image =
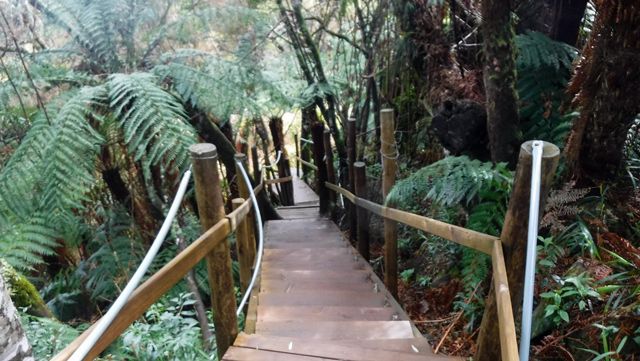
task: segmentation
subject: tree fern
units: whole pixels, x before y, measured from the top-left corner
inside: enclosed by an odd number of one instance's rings
[[[179,167],[185,164],[188,159],[188,146],[195,142],[195,132],[191,126],[187,124],[183,108],[178,100],[158,86],[156,77],[148,73],[135,73],[130,75],[124,74],[115,74],[109,77],[109,81],[106,85],[109,91],[110,105],[115,115],[119,120],[125,137],[125,141],[137,161],[145,157],[153,164],[157,164],[162,161],[166,164],[174,163]]]
[[[516,37],[516,43],[518,47],[517,69],[518,73],[518,81],[517,85],[520,102],[520,115],[523,125],[523,139],[536,139],[545,140],[562,146],[573,121],[577,117],[575,113],[562,114],[560,107],[565,98],[565,88],[571,75],[572,63],[578,53],[576,49],[564,43],[554,41],[541,33],[529,31]]]

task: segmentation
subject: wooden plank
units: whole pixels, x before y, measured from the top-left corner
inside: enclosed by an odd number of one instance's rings
[[[290,353],[276,352],[269,351],[251,348],[235,347],[230,347],[229,349],[222,359],[224,361],[298,361],[309,361],[332,360],[330,359],[320,358]]]
[[[401,315],[388,307],[357,307],[335,306],[297,306],[293,307],[283,306],[263,306],[258,306],[259,321],[299,321],[303,320],[322,321],[390,321],[401,320]]]
[[[495,241],[492,257],[493,280],[499,325],[498,324],[502,360],[507,361],[518,360],[519,356],[516,335],[514,318],[512,308],[507,275],[502,248],[502,243],[499,241]]]
[[[186,273],[190,270],[214,248],[224,241],[230,232],[229,220],[224,219],[206,232],[136,289],[125,305],[122,310],[89,353],[87,358],[91,359],[96,357],[105,349],[132,323],[136,320],[157,300],[183,278]],[[60,361],[67,360],[88,335],[94,326],[85,331],[66,347],[51,359],[53,361]]]
[[[309,340],[339,340],[350,339],[355,340],[409,338],[413,336],[412,328],[409,321],[331,321],[299,322],[293,321],[271,322],[262,322],[258,321],[256,328],[257,332],[264,335],[273,335],[289,337],[303,338]]]
[[[295,205],[307,202],[319,202],[318,196],[307,184],[295,175],[292,179],[292,181],[294,192],[294,201]]]
[[[281,216],[286,219],[305,219],[309,218],[314,219],[318,219],[322,217],[319,213],[319,209],[316,205],[312,207],[307,207],[294,209],[288,208],[278,208],[277,210],[280,215]]]
[[[365,361],[409,361],[452,360],[463,360],[463,358],[455,358],[437,355],[433,355],[430,349],[422,351],[420,350],[417,342],[411,343],[405,343],[403,339],[399,339],[402,343],[403,351],[386,350],[364,347],[360,347],[360,343],[368,346],[367,340],[357,341],[353,341],[349,344],[343,344],[332,342],[309,342],[305,340],[279,337],[268,337],[242,334],[238,336],[237,345],[241,347],[252,348],[256,348],[280,352],[291,352],[318,357],[324,357],[342,360]],[[397,340],[375,340],[371,342],[385,341],[389,344]]]
[[[273,271],[269,270],[263,270],[262,275],[262,280],[280,280],[295,281],[300,280],[305,281],[320,280],[335,281],[342,280],[346,281],[349,280],[362,281],[370,279],[372,276],[370,272],[365,270],[356,270],[348,272],[348,273],[330,270],[319,271],[317,270],[313,271],[309,270],[289,270],[291,271],[277,270]]]
[[[318,290],[312,291],[302,291],[295,293],[270,293],[260,294],[259,299],[259,305],[282,306],[342,306],[365,307],[382,307],[390,304],[386,298],[373,292],[364,294],[356,291],[340,291]]]
[[[399,353],[397,360],[402,360],[403,354],[409,354],[428,355],[432,354],[431,346],[426,339],[421,337],[417,338],[387,339],[365,340],[332,340],[329,342],[318,340],[314,340],[314,344],[320,346],[325,346],[336,345],[367,350],[388,351]],[[243,347],[261,347],[261,345],[268,348],[279,344],[299,341],[303,341],[303,339],[289,337],[269,336],[254,334],[245,334],[241,333],[236,340],[236,345]]]

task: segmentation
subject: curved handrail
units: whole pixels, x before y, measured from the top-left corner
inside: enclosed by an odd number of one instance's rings
[[[170,229],[181,203],[191,176],[191,167],[184,174],[181,180],[180,184],[168,213],[157,235],[142,262],[124,289],[105,315],[98,322],[94,329],[76,350],[69,359],[69,361],[82,361],[89,352],[104,333],[125,305],[127,301],[138,285],[156,256]]]
[[[241,161],[236,161],[239,170],[241,171],[243,179],[248,186],[250,198],[257,216],[255,218],[258,231],[258,248],[255,261],[254,262],[254,270],[249,284],[241,301],[238,306],[236,313],[237,317],[241,313],[249,297],[257,279],[260,269],[264,246],[263,231],[263,226],[260,211],[255,194],[254,189],[250,187],[251,183],[246,171]]]

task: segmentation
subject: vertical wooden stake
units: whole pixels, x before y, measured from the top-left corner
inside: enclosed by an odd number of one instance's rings
[[[323,135],[323,143],[325,155],[325,161],[327,172],[327,181],[331,183],[336,184],[336,178],[334,166],[333,161],[333,153],[331,145],[331,132],[329,129],[325,129]],[[329,190],[328,192],[329,200],[329,210],[331,219],[335,221],[337,220],[336,209],[336,193]]]
[[[262,175],[261,174],[260,167],[259,158],[257,150],[257,146],[255,144],[251,146],[251,156],[253,173],[255,182],[260,183]]]
[[[300,157],[299,142],[298,135],[296,134],[294,134],[294,138],[296,157],[296,174],[299,179],[300,176]]]
[[[253,208],[246,217],[247,221],[247,226],[248,248],[247,250],[250,267],[251,269],[256,255],[255,220],[255,211]],[[250,198],[249,190],[252,188],[252,184],[245,184],[242,174],[236,163],[236,180],[240,197],[246,200]],[[234,155],[235,160],[239,161],[243,164],[245,171],[247,168],[247,156],[241,153]]]
[[[246,217],[238,223],[236,230],[236,247],[238,258],[240,278],[241,292],[243,292],[247,290],[250,281],[252,270],[253,262],[251,258],[250,249],[248,217]],[[243,198],[236,198],[232,200],[233,209],[235,210],[240,207],[245,201]]]
[[[521,315],[523,296],[523,283],[525,266],[528,226],[532,154],[532,141],[527,141],[521,145],[514,183],[504,223],[500,237],[502,241],[509,287],[514,318],[518,325]],[[477,361],[487,361],[500,360],[501,353],[495,293],[492,283],[491,289],[486,299],[484,313],[477,342],[478,350],[474,358]],[[560,152],[557,146],[544,141],[541,175],[540,209],[544,209],[544,205],[558,164]]]
[[[319,122],[312,124],[313,152],[314,162],[318,169],[316,174],[317,190],[319,198],[319,213],[325,215],[328,211],[328,203],[329,201],[328,190],[325,185],[327,178],[327,171],[324,159],[324,148],[323,141],[324,125]]]
[[[386,198],[395,183],[397,170],[397,149],[395,139],[394,113],[393,109],[384,109],[380,112],[381,130],[381,156],[383,172],[382,188],[383,202],[386,202]],[[384,255],[385,271],[384,278],[385,284],[392,295],[397,298],[398,297],[397,290],[398,265],[397,256],[397,223],[391,220],[384,219],[384,238],[385,242]]]
[[[236,314],[236,304],[231,263],[229,242],[222,242],[205,257],[206,258],[210,287],[218,355],[220,360],[238,334]],[[190,147],[199,217],[203,231],[207,230],[225,217],[220,180],[220,175],[217,162],[218,156],[216,147],[212,144],[202,143]]]
[[[369,261],[369,219],[367,211],[364,208],[356,206],[357,222],[357,242],[358,250],[365,260]],[[366,198],[366,167],[364,162],[355,162],[354,165],[355,191],[355,195],[361,198]]]
[[[348,169],[348,179],[349,185],[348,187],[350,191],[355,193],[355,185],[354,164],[356,160],[356,118],[349,118],[347,124],[347,147]],[[356,239],[357,217],[357,207],[349,202],[345,202],[349,204],[348,213],[350,235],[350,239],[355,242]]]

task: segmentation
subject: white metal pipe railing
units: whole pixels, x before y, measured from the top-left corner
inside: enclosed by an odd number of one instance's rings
[[[95,327],[69,359],[69,361],[82,361],[111,324],[124,306],[131,295],[138,285],[156,256],[170,229],[174,219],[180,206],[188,185],[191,175],[191,168],[184,173],[169,211],[157,235],[142,262],[124,289],[105,315],[97,323]]]
[[[537,252],[536,248],[537,244],[539,213],[540,202],[541,168],[544,141],[533,141],[532,146],[532,161],[531,184],[528,230],[527,249],[525,274],[524,283],[524,292],[522,314],[522,323],[519,354],[521,361],[525,361],[529,359],[533,305],[533,298]]]
[[[248,188],[250,197],[255,211],[255,217],[258,233],[258,248],[254,265],[254,270],[249,284],[241,301],[238,306],[236,313],[237,316],[241,314],[244,307],[249,298],[258,276],[259,275],[264,246],[263,231],[263,226],[260,212],[255,194],[249,178],[245,169],[241,161],[236,161],[239,169],[242,174],[243,179]]]

